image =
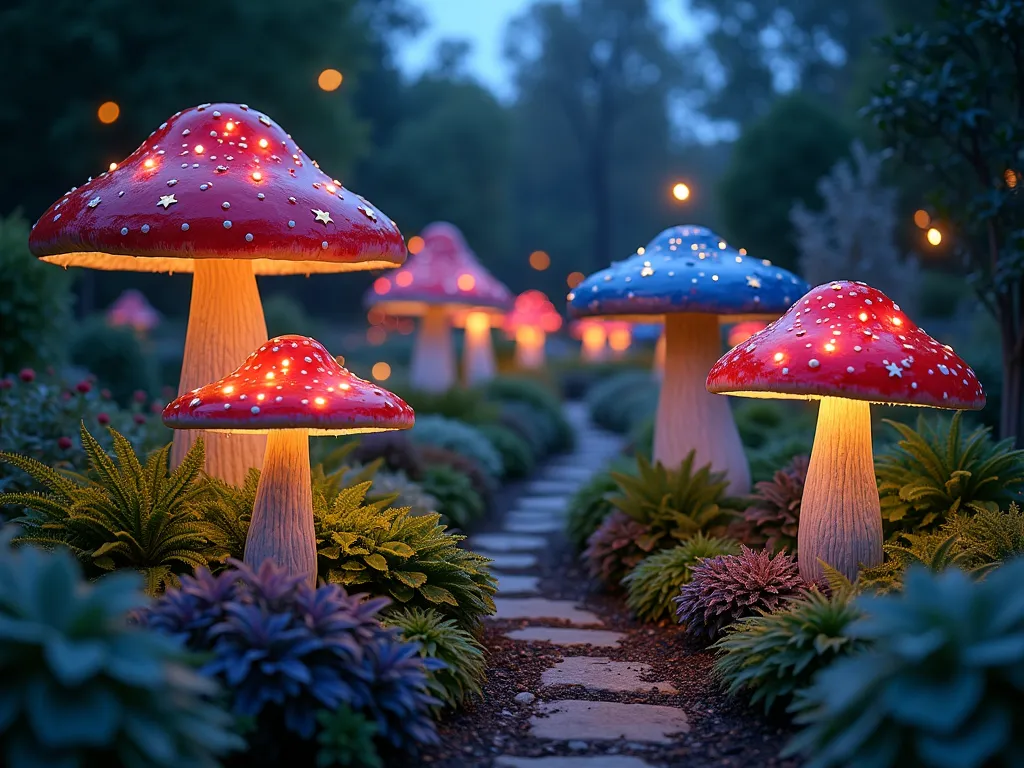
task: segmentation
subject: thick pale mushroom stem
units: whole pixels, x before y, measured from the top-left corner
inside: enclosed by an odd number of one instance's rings
[[[492,342],[490,318],[486,312],[475,311],[468,314],[465,321],[465,334],[463,356],[464,379],[467,386],[472,386],[480,384],[494,378],[496,371],[496,361]]]
[[[663,380],[665,367],[666,343],[666,334],[663,330],[659,337],[655,347],[653,363],[652,369],[655,379],[659,381]]]
[[[537,369],[543,367],[545,359],[545,346],[546,336],[545,331],[533,326],[521,326],[516,331],[516,344],[515,357],[517,366],[522,369]]]
[[[873,461],[869,402],[833,397],[821,398],[815,437],[801,504],[798,535],[799,566],[801,575],[808,582],[822,577],[821,560],[835,568],[852,581],[857,577],[859,566],[873,566],[882,563],[882,522]]]
[[[242,260],[196,259],[194,269],[191,302],[178,395],[183,394],[217,380],[233,371],[256,349],[267,340],[266,324],[251,262]],[[261,468],[266,444],[266,436],[205,432],[203,436],[206,444],[206,471],[212,476],[234,485],[242,485],[249,468]],[[172,449],[172,467],[179,465],[199,434],[193,430],[175,430]]]
[[[265,460],[258,487],[244,554],[244,561],[255,568],[268,559],[283,567],[292,575],[303,576],[310,585],[315,585],[317,569],[317,554],[311,492],[308,431],[304,429],[273,430],[268,436]]]
[[[599,362],[605,360],[607,353],[607,349],[606,345],[607,337],[606,330],[601,325],[595,324],[584,327],[581,339],[581,357],[584,362]]]
[[[655,425],[654,459],[669,468],[677,468],[692,449],[696,451],[695,468],[710,463],[713,470],[726,472],[731,496],[750,492],[750,474],[747,460],[731,410],[728,398],[708,393],[705,386],[707,373],[721,355],[721,341],[717,316],[708,314],[672,314],[665,317],[666,354],[664,376],[660,394]]]
[[[451,335],[451,328],[446,309],[441,306],[428,306],[420,324],[410,366],[410,382],[414,388],[426,392],[438,393],[447,391],[456,383],[455,360]]]

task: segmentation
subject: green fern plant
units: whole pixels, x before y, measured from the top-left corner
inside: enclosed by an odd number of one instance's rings
[[[384,624],[399,628],[403,640],[419,643],[422,657],[438,659],[444,663],[444,668],[430,671],[428,675],[437,683],[436,695],[453,708],[461,705],[471,698],[482,697],[481,685],[485,678],[485,660],[483,647],[477,639],[451,619],[445,617],[434,608],[403,608],[387,614]]]
[[[675,609],[673,600],[679,593],[682,586],[690,580],[692,567],[707,557],[739,553],[739,543],[731,539],[705,536],[702,532],[680,545],[654,553],[643,560],[621,581],[627,589],[627,605],[640,620],[654,622],[671,617]]]
[[[313,493],[314,519],[318,550],[318,571],[327,581],[341,584],[353,591],[367,591],[376,596],[391,596],[398,606],[433,607],[454,618],[464,627],[475,627],[483,616],[495,613],[493,597],[497,585],[488,567],[489,559],[458,546],[465,536],[447,532],[437,513],[411,516],[408,508],[388,508],[388,500],[369,502],[366,497],[371,483],[364,482],[345,489],[331,497],[318,488]]]
[[[689,539],[702,532],[711,535],[723,535],[729,523],[735,519],[736,512],[724,506],[724,493],[728,483],[724,472],[713,472],[709,464],[694,471],[695,451],[691,451],[678,469],[668,469],[659,462],[653,464],[643,456],[637,456],[638,470],[636,475],[615,472],[611,474],[618,487],[618,492],[607,497],[612,505],[637,522],[650,528],[644,540],[636,543],[645,551],[652,552]]]
[[[316,755],[316,768],[384,768],[374,740],[378,730],[376,723],[370,721],[364,713],[352,709],[345,704],[333,710],[322,710],[317,713],[317,721],[320,727],[317,737],[318,748]]]
[[[224,560],[229,553],[221,543],[221,532],[204,517],[211,490],[203,475],[204,451],[202,440],[197,441],[178,468],[168,473],[169,445],[152,453],[143,465],[127,439],[112,429],[114,457],[109,456],[83,424],[81,428],[81,441],[90,465],[86,476],[60,472],[32,459],[16,454],[0,453],[0,461],[19,467],[28,474],[46,491],[0,494],[0,505],[18,505],[26,510],[16,521],[26,529],[19,541],[47,546],[66,545],[84,564],[90,576],[118,569],[132,569],[144,574],[147,593],[154,594],[178,583],[178,575]]]
[[[977,557],[984,562],[1001,562],[1024,554],[1024,512],[1018,504],[1012,503],[1007,511],[984,510],[972,516],[959,515],[952,518],[943,526],[943,530],[957,535],[963,546],[971,548]]]
[[[807,687],[815,674],[838,658],[863,649],[867,643],[850,638],[846,628],[863,614],[853,601],[857,593],[847,581],[843,586],[831,589],[828,596],[813,589],[794,599],[781,611],[740,619],[712,646],[716,652],[715,671],[732,697],[744,692],[749,695],[751,704],[762,703],[766,714],[779,704],[787,704],[796,691]]]
[[[902,532],[916,533],[936,529],[947,518],[957,513],[975,514],[983,510],[993,511],[1021,498],[1024,491],[1024,450],[1012,450],[1012,438],[993,443],[988,427],[980,427],[965,436],[962,432],[962,414],[958,411],[951,420],[918,418],[916,430],[905,424],[887,420],[902,438],[896,445],[877,455],[875,463],[883,520],[888,536]]]
[[[425,492],[437,502],[432,510],[441,513],[450,524],[459,528],[463,528],[482,516],[486,510],[484,502],[473,486],[468,477],[451,467],[444,465],[428,466],[423,473],[421,484]]]

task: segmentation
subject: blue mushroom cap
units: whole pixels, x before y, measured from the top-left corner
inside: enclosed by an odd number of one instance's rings
[[[759,315],[780,315],[810,288],[809,284],[789,271],[772,266],[770,262],[742,254],[727,245],[723,239],[705,227],[685,225],[668,228],[655,237],[642,251],[589,276],[568,295],[568,310],[571,317],[627,315],[643,316],[690,312],[728,316]]]

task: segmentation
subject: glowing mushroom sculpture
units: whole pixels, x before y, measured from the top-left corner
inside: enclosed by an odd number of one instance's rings
[[[404,241],[393,221],[323,172],[278,124],[261,112],[240,104],[206,104],[174,114],[123,162],[59,198],[34,225],[29,242],[32,252],[46,262],[104,270],[193,273],[192,295],[179,390],[181,395],[224,375],[268,337],[255,276],[327,273],[395,267],[405,261]],[[212,475],[239,485],[249,468],[260,466],[266,441],[263,437],[217,435],[208,439],[206,470]],[[195,438],[187,431],[176,432],[171,459],[179,463]]]
[[[456,383],[456,372],[451,335],[452,324],[465,326],[464,367],[465,382],[471,386],[494,376],[495,366],[491,335],[492,317],[501,316],[513,308],[513,298],[509,290],[480,264],[457,228],[449,223],[439,222],[427,226],[421,234],[423,247],[402,269],[377,279],[368,293],[365,302],[368,307],[378,307],[389,315],[421,318],[411,364],[410,382],[415,388],[430,392],[444,392]]]
[[[536,369],[544,366],[545,356],[546,335],[560,330],[562,323],[562,317],[544,293],[538,290],[530,289],[517,296],[512,310],[505,318],[504,324],[505,330],[513,336],[516,342],[515,357],[518,367],[526,369]]]
[[[670,467],[678,466],[691,450],[695,450],[698,464],[709,463],[716,469],[726,471],[732,494],[746,494],[750,488],[749,466],[727,401],[710,396],[705,387],[706,374],[723,351],[719,323],[752,316],[778,317],[809,286],[792,273],[736,251],[710,230],[700,226],[675,226],[662,232],[638,254],[587,277],[568,297],[571,317],[617,317],[647,322],[664,317],[666,346],[664,370],[655,425],[654,459]]]
[[[317,340],[297,335],[286,335],[264,342],[238,369],[224,377],[177,398],[163,410],[163,421],[168,427],[222,433],[267,434],[266,450],[244,554],[245,562],[257,566],[269,558],[314,585],[316,577],[316,548],[310,478],[309,435],[338,435],[408,429],[414,425],[414,410],[396,395],[349,372]]]
[[[802,499],[798,536],[800,574],[809,581],[821,577],[820,559],[854,580],[860,566],[878,565],[882,560],[882,522],[872,454],[870,407],[872,403],[901,404],[967,410],[984,408],[985,396],[976,375],[960,357],[915,325],[889,297],[863,283],[839,281],[815,287],[778,319],[726,354],[713,366],[706,380],[709,392],[750,397],[816,399],[820,401],[816,433]]]
[[[116,327],[128,326],[141,336],[145,334],[160,323],[160,315],[141,292],[134,289],[128,289],[123,292],[108,309],[106,317],[109,325]]]

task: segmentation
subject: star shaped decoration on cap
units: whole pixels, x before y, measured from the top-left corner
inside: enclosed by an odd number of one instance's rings
[[[93,209],[97,207],[101,203],[101,199],[98,195],[89,200],[87,204],[88,208]]]
[[[887,364],[886,367],[889,373],[889,377],[897,377],[902,378],[902,370],[897,363],[893,362]]]
[[[323,222],[325,226],[330,223],[333,223],[329,211],[326,211],[318,209],[311,209],[311,212],[314,213],[316,222]]]
[[[746,276],[747,287],[756,288],[761,288],[761,280],[754,276]]]
[[[175,197],[172,193],[171,195],[161,195],[157,205],[162,206],[166,210],[169,206],[178,202]]]

